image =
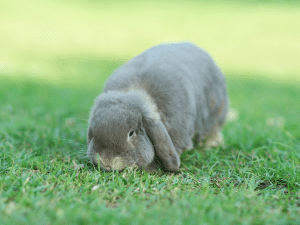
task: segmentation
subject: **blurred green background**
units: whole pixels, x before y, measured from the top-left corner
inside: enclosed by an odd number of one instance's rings
[[[103,80],[109,75],[107,69],[101,74],[101,65],[118,65],[152,46],[162,42],[183,41],[192,41],[209,52],[224,71],[227,76],[234,77],[244,76],[251,77],[269,78],[278,82],[295,82],[300,80],[300,4],[295,1],[253,1],[241,0],[219,1],[215,0],[209,1],[142,1],[64,0],[28,0],[24,1],[16,0],[0,0],[0,74],[18,79],[24,77],[56,83],[73,83],[82,84],[84,79],[86,84],[95,84],[95,76]],[[88,67],[89,74],[84,73]]]

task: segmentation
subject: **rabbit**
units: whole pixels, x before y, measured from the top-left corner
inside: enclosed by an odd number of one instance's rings
[[[203,147],[209,147],[218,145],[222,143],[222,136],[220,131],[225,121],[228,108],[228,100],[225,79],[221,71],[207,52],[192,43],[166,43],[155,46],[145,51],[130,60],[114,72],[107,81],[102,93],[96,99],[91,111],[87,139],[88,148],[87,153],[90,160],[105,170],[121,170],[127,167],[147,168],[154,162],[154,158],[158,157],[164,168],[169,171],[177,171],[180,166],[180,156],[183,151],[193,149],[193,143],[198,143]]]

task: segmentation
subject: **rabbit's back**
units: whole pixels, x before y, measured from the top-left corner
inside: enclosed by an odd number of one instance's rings
[[[178,44],[167,44],[159,45],[147,50],[141,54],[132,59],[113,73],[107,82],[105,86],[104,92],[137,89],[142,89],[152,98],[156,105],[161,118],[169,133],[176,149],[180,152],[192,145],[191,141],[196,131],[202,138],[216,126],[221,126],[225,118],[227,107],[227,102],[225,86],[225,80],[221,72],[212,59],[205,51],[190,43],[180,43]]]

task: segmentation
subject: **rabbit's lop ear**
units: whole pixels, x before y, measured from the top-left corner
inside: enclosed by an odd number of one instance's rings
[[[154,148],[157,154],[163,162],[163,163],[165,167],[168,171],[176,171],[179,169],[180,163],[180,159],[177,152],[176,151],[171,139],[164,125],[161,121],[160,119],[155,119],[147,118],[146,120],[146,124],[145,128],[148,135],[154,146]]]

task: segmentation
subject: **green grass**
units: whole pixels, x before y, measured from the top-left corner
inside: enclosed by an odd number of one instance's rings
[[[119,58],[128,59],[154,45],[164,42],[189,40],[209,51],[224,70],[230,70],[244,74],[251,72],[254,75],[264,74],[281,80],[290,79],[299,79],[300,69],[298,65],[300,60],[300,28],[300,4],[295,1],[266,1],[238,0],[222,1],[218,0],[206,1],[185,1],[179,0],[171,2],[165,1],[114,1],[92,0],[86,1],[30,0],[24,1],[10,0],[0,2],[0,72],[19,74],[28,73],[46,77],[59,76],[61,71],[54,65],[58,58],[72,58],[79,55],[83,58],[99,57],[113,59]]]
[[[105,172],[95,168],[85,160],[87,123],[90,108],[95,98],[100,92],[106,78],[120,63],[105,61],[85,60],[77,65],[78,75],[71,80],[65,79],[56,81],[42,80],[37,81],[22,74],[23,79],[12,77],[0,76],[0,224],[163,224],[300,224],[300,106],[297,102],[300,96],[299,83],[289,84],[273,83],[267,80],[245,78],[244,76],[232,78],[228,73],[228,88],[232,106],[238,113],[237,120],[227,123],[223,132],[226,144],[225,148],[203,149],[194,149],[183,154],[180,171],[173,173],[160,171],[153,173],[129,169],[119,172]],[[80,163],[85,167],[78,170]],[[60,68],[66,64],[61,61]]]
[[[300,103],[300,71],[298,66],[300,59],[300,23],[299,4],[294,1],[280,1],[232,0],[224,2],[219,0],[205,1],[174,1],[171,6],[167,1],[107,1],[96,0],[84,1],[30,0],[26,1],[0,1],[0,206],[0,224],[207,224],[300,224]],[[156,173],[127,169],[120,172],[103,172],[92,166],[86,159],[86,135],[90,108],[96,96],[100,93],[106,77],[125,60],[159,42],[191,40],[210,52],[227,75],[228,87],[232,107],[238,114],[236,120],[227,123],[223,132],[226,144],[225,148],[203,149],[196,148],[183,154],[181,158],[182,163],[179,172],[171,173],[160,171]]]

